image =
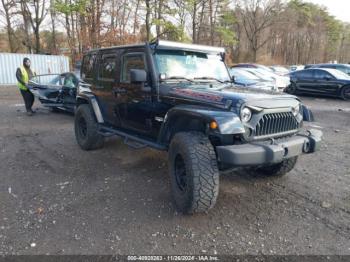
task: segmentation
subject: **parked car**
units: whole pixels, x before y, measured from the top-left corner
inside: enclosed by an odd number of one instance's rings
[[[155,42],[92,50],[84,54],[81,79],[89,85],[79,86],[77,97],[77,110],[75,116],[75,134],[77,142],[83,150],[93,150],[103,146],[105,136],[117,135],[123,137],[125,142],[133,148],[141,148],[147,146],[168,152],[168,162],[172,192],[176,207],[184,213],[206,212],[214,206],[219,192],[219,170],[242,166],[254,166],[257,173],[278,176],[284,175],[293,169],[299,155],[315,152],[319,148],[321,140],[321,132],[314,130],[305,133],[302,127],[304,121],[310,121],[312,114],[297,97],[291,95],[267,92],[238,87],[233,84],[224,61],[224,49],[220,48],[156,40]]]
[[[278,91],[278,89],[274,81],[272,80],[267,80],[257,76],[243,69],[239,68],[231,68],[229,71],[231,76],[232,76],[236,85],[252,88],[254,88],[273,91]]]
[[[39,75],[32,78],[29,82],[28,87],[43,105],[53,111],[57,111],[59,109],[67,111],[73,112],[76,104],[76,96],[77,88],[79,84],[79,78],[76,74],[69,72],[61,74],[51,74]]]
[[[259,68],[245,68],[245,70],[254,74],[259,77],[266,79],[268,79],[274,81],[279,90],[283,91],[290,83],[290,77],[288,76],[281,76],[276,74],[271,71],[269,71]]]
[[[301,65],[291,65],[289,68],[291,72],[301,70],[306,69],[305,66]]]
[[[238,63],[240,64],[236,64],[231,67],[234,68],[252,68],[265,70],[271,72],[272,72],[274,71],[270,68],[264,65],[252,63]]]
[[[311,65],[307,68],[325,68],[336,69],[345,73],[349,75],[350,75],[350,65],[346,64],[314,64],[316,65]]]
[[[270,70],[271,68],[272,70],[275,74],[282,76],[285,76],[289,74],[290,71],[286,68],[282,66],[278,66],[276,65],[274,66],[270,66]]]
[[[287,88],[287,92],[291,94],[303,93],[307,93],[321,95],[326,95],[340,97],[345,100],[350,100],[350,76],[340,71],[335,69],[330,69],[312,68],[298,71],[291,73],[291,85]]]

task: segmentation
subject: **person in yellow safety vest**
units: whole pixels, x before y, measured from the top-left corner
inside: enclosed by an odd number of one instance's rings
[[[30,65],[31,67],[31,62],[29,58],[24,58],[23,61],[23,65],[17,69],[16,74],[17,82],[18,80],[17,86],[18,86],[23,97],[28,117],[29,116],[36,112],[32,110],[32,107],[34,103],[34,96],[30,90],[29,91],[28,84],[29,80],[35,75],[34,71],[31,70]]]

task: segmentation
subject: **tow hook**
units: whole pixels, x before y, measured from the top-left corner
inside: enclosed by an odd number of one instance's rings
[[[303,145],[303,148],[302,149],[304,153],[309,153],[311,148],[311,146],[309,140],[306,140]]]

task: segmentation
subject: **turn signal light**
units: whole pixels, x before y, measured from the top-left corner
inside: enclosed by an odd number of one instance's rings
[[[210,123],[210,128],[212,129],[216,129],[218,126],[217,122],[213,121],[211,122]]]

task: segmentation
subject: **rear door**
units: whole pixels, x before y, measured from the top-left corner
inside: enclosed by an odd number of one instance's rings
[[[106,52],[106,51],[99,53],[98,58],[97,74],[95,87],[94,92],[96,95],[104,116],[104,120],[111,125],[120,126],[120,119],[117,113],[115,105],[114,89],[118,79],[117,74],[118,71],[117,64],[119,50],[114,50]]]
[[[303,70],[296,72],[293,81],[297,86],[298,90],[306,92],[308,92],[312,91],[312,87],[315,83],[315,80],[313,74],[313,69],[306,69],[308,70]]]

